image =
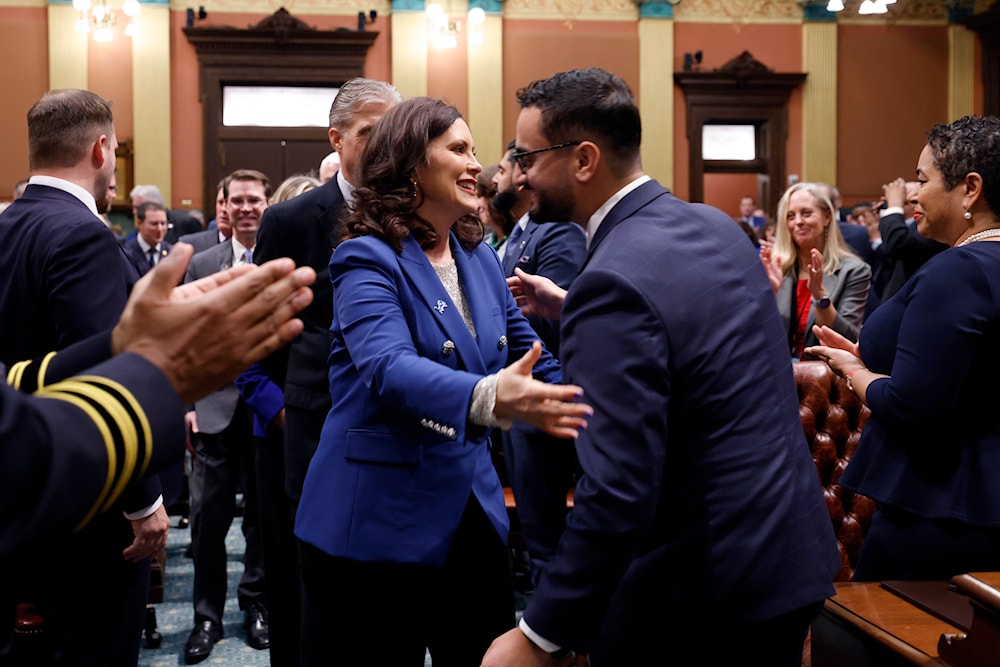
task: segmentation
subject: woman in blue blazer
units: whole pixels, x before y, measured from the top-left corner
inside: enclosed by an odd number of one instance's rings
[[[879,306],[867,320],[857,346],[825,328],[817,333],[824,346],[807,349],[827,361],[872,410],[857,449],[839,483],[877,501],[877,509],[859,555],[854,579],[865,581],[896,579],[946,579],[966,572],[1000,570],[1000,487],[995,476],[1000,467],[1000,382],[1000,145],[1000,118],[968,117],[932,128],[917,164],[919,228],[922,235],[953,246],[929,259],[896,294]]]
[[[506,544],[508,524],[502,489],[488,450],[490,429],[520,419],[563,437],[575,437],[590,409],[579,400],[579,387],[548,384],[561,379],[557,363],[541,346],[508,290],[496,253],[483,240],[483,226],[475,216],[477,163],[470,129],[453,106],[419,97],[394,106],[375,126],[363,156],[363,184],[355,192],[355,208],[347,224],[347,238],[335,251],[329,264],[334,293],[333,339],[329,365],[332,406],[305,481],[294,530],[302,545],[303,607],[303,661],[310,665],[422,665],[428,648],[436,665],[477,665],[494,636],[514,626],[513,597]],[[522,360],[503,370],[510,350],[531,350]]]

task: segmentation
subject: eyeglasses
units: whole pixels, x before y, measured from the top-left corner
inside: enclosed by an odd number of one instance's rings
[[[516,162],[523,172],[527,172],[534,163],[537,154],[558,149],[579,145],[583,141],[571,141],[538,149],[527,151],[516,151],[512,153],[511,158]]]

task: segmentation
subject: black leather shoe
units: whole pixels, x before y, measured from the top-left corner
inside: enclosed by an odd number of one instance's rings
[[[268,615],[266,609],[261,606],[256,604],[251,604],[245,611],[245,628],[248,644],[255,649],[261,650],[269,648],[269,634]]]
[[[186,664],[194,664],[202,661],[209,656],[214,646],[223,636],[222,624],[208,620],[197,622],[184,647],[184,656]]]

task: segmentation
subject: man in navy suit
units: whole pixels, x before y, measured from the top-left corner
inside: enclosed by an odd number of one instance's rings
[[[483,665],[551,664],[568,652],[588,654],[594,667],[659,664],[696,646],[711,652],[712,662],[737,664],[752,654],[763,664],[799,667],[808,626],[830,594],[840,559],[816,472],[803,436],[794,381],[772,292],[753,247],[728,215],[716,209],[679,200],[642,172],[640,158],[641,127],[637,105],[624,81],[601,69],[563,72],[520,90],[516,135],[519,184],[532,191],[531,215],[536,221],[571,220],[587,228],[589,256],[567,294],[540,278],[521,274],[511,289],[530,308],[532,285],[548,284],[547,294],[566,296],[561,311],[561,355],[565,380],[581,386],[595,413],[576,443],[582,471],[564,534],[524,613],[520,626],[496,639]],[[559,315],[558,305],[535,312]]]
[[[284,407],[265,440],[259,440],[258,463],[263,531],[271,536],[265,542],[265,564],[272,577],[269,592],[272,615],[271,632],[271,655],[273,667],[299,666],[298,648],[299,613],[297,545],[292,532],[294,516],[308,464],[318,445],[323,425],[331,405],[327,358],[330,352],[333,299],[329,273],[330,256],[343,231],[342,215],[352,196],[364,147],[372,127],[387,109],[402,100],[396,88],[382,81],[355,78],[342,85],[331,105],[329,135],[332,148],[341,156],[341,168],[327,183],[267,209],[262,217],[254,257],[258,263],[289,256],[299,266],[313,266],[319,278],[313,288],[317,298],[302,314],[305,330],[293,343],[264,361],[258,378],[267,378],[282,390]],[[275,581],[274,577],[284,577],[283,582]]]
[[[7,278],[0,287],[0,362],[7,364],[55,350],[114,327],[125,305],[129,288],[139,277],[98,214],[108,207],[108,187],[114,174],[116,139],[110,103],[87,90],[62,90],[49,92],[28,111],[29,184],[23,196],[0,215],[0,267]],[[57,655],[71,656],[74,664],[136,664],[148,590],[150,557],[165,545],[169,523],[156,476],[137,481],[122,494],[116,510],[99,516],[83,531],[26,557],[21,564],[4,563],[3,572],[18,572],[17,585],[0,586],[2,604],[35,603],[46,619],[45,650]],[[75,565],[89,575],[69,578],[58,576],[69,553]],[[0,630],[0,644],[9,627]]]
[[[912,275],[932,257],[949,247],[945,244],[922,235],[919,231],[917,221],[914,216],[919,183],[898,178],[883,186],[886,207],[880,211],[879,231],[883,242],[879,247],[887,272],[882,293],[878,297],[884,303],[903,287]]]
[[[550,435],[541,430],[516,421],[513,427],[502,431],[503,455],[517,507],[517,515],[530,561],[532,586],[536,582],[544,565],[554,554],[565,523],[567,491],[575,484],[577,464],[573,442]],[[516,268],[528,274],[545,276],[564,289],[568,289],[583,262],[586,252],[586,236],[578,225],[534,222],[528,213],[531,195],[514,184],[516,165],[511,156],[515,147],[512,140],[499,165],[494,181],[498,191],[493,204],[502,210],[508,210],[517,222],[505,246],[502,260],[505,277],[512,277]],[[559,354],[559,321],[529,315],[528,321],[553,357]],[[507,363],[517,360],[511,356]]]
[[[168,226],[166,209],[163,205],[153,202],[145,202],[138,207],[137,214],[137,235],[123,243],[122,248],[140,277],[151,269],[164,257],[168,254],[172,246],[164,240]]]

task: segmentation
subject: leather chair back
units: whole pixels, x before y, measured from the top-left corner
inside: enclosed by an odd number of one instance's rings
[[[841,487],[838,482],[857,447],[863,427],[870,414],[869,410],[847,386],[845,380],[834,374],[823,361],[800,361],[792,364],[800,403],[800,416],[805,434],[821,483],[842,559],[842,566],[834,581],[849,581],[852,577],[864,536],[867,532],[875,506],[872,500]]]

